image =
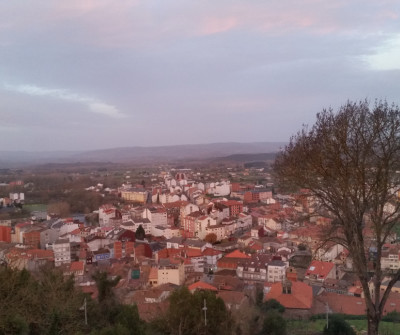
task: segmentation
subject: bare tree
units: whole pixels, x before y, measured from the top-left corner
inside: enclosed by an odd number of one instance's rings
[[[400,187],[400,111],[398,106],[390,105],[386,102],[377,101],[372,108],[367,101],[356,103],[348,102],[335,113],[330,109],[317,114],[316,123],[310,127],[305,126],[294,136],[276,160],[274,169],[281,184],[299,188],[307,188],[318,204],[318,211],[331,216],[333,220],[325,240],[336,241],[348,249],[353,259],[354,270],[358,276],[363,288],[367,308],[368,334],[378,334],[378,329],[386,301],[393,286],[400,277],[400,270],[390,272],[383,268],[381,263],[382,251],[400,217],[400,204],[398,195]],[[368,265],[371,261],[368,256],[371,246],[376,250],[376,257],[373,261],[374,269],[373,273],[368,271]],[[385,291],[381,291],[381,283],[386,276],[390,276],[390,281]],[[365,233],[366,229],[373,232],[369,239]],[[373,289],[369,290],[369,283]]]

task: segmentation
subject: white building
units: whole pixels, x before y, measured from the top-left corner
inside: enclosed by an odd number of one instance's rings
[[[142,216],[144,218],[146,218],[151,222],[152,226],[162,226],[166,227],[168,223],[167,218],[167,212],[164,208],[154,207],[150,207],[152,208],[148,208],[144,209]]]
[[[285,277],[286,272],[286,268],[288,267],[287,263],[284,262],[280,260],[272,260],[268,265],[267,281],[270,282],[282,282]]]
[[[54,258],[55,262],[55,266],[59,266],[63,264],[67,264],[71,263],[71,251],[70,244],[69,240],[65,239],[59,239],[53,244]]]

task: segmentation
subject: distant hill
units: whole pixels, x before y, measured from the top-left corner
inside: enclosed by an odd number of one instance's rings
[[[260,152],[269,153],[276,152],[286,144],[282,142],[266,142],[244,143],[218,143],[206,144],[184,145],[149,147],[132,147],[90,151],[79,154],[72,157],[80,161],[106,161],[119,162],[150,161],[174,161],[186,159],[206,159],[241,154],[259,154]]]
[[[278,151],[269,153],[247,154],[236,154],[223,157],[219,157],[212,160],[219,161],[225,161],[242,163],[247,162],[271,161],[274,160]]]
[[[97,150],[81,152],[73,151],[31,152],[17,151],[13,152],[9,151],[0,151],[0,168],[4,168],[12,166],[18,166],[44,164],[53,163],[62,164],[79,162],[83,163],[98,162],[127,163],[175,162],[181,160],[198,160],[224,157],[228,159],[241,159],[239,155],[249,154],[264,155],[277,152],[287,143],[279,142],[266,142],[240,143],[230,142],[228,143],[219,143],[165,146],[147,147],[139,147],[139,146]],[[255,160],[260,160],[260,158],[255,158]]]

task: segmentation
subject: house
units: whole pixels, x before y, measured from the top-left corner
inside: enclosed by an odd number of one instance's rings
[[[268,263],[272,258],[268,255],[252,255],[251,258],[245,258],[239,261],[236,271],[237,276],[242,279],[246,282],[261,281],[267,281],[267,271]]]
[[[217,267],[217,263],[219,259],[223,257],[223,252],[212,248],[207,248],[203,251],[204,263],[204,271],[207,273],[211,271],[216,271]]]
[[[225,269],[237,270],[239,262],[248,259],[252,258],[244,253],[243,253],[238,250],[234,250],[233,252],[229,253],[223,257],[218,260],[217,263],[218,270]]]
[[[85,262],[83,261],[74,261],[76,262],[71,262],[71,263],[68,270],[63,274],[66,275],[74,275],[74,276],[76,280],[79,276],[83,276],[84,275],[85,267]]]
[[[218,291],[216,287],[207,283],[202,281],[198,281],[188,286],[189,291],[193,293],[194,291],[199,290],[204,290],[216,292]]]
[[[365,315],[366,307],[367,309],[366,303],[364,298],[350,295],[344,295],[325,291],[319,295],[315,297],[314,301],[313,312],[315,314],[326,313],[326,307],[327,305],[330,313],[338,313],[352,315]],[[400,293],[395,292],[391,292],[383,310],[383,315],[387,315],[389,313],[394,311],[398,312],[400,309]]]
[[[226,235],[225,230],[225,226],[222,224],[214,224],[216,225],[211,225],[206,227],[206,235],[209,234],[215,234],[217,238],[217,241],[220,241],[225,238]]]
[[[211,248],[212,246],[209,242],[201,241],[203,240],[191,239],[187,239],[184,241],[184,245],[187,247],[195,248],[201,250],[202,252],[207,248]]]
[[[199,218],[204,216],[202,212],[200,211],[195,211],[183,217],[183,221],[181,221],[181,223],[183,230],[183,236],[185,237],[194,238],[192,237],[197,237],[198,233],[198,220]]]
[[[240,201],[233,200],[230,200],[226,201],[220,201],[219,203],[229,208],[229,216],[233,217],[237,216],[241,213],[243,212],[243,203]]]
[[[59,266],[63,264],[70,264],[71,262],[71,249],[69,240],[65,239],[59,239],[54,243],[53,248],[54,254],[55,266]]]
[[[342,253],[344,249],[343,246],[336,243],[330,243],[318,248],[315,252],[315,258],[322,261],[327,262],[332,262]]]
[[[400,257],[399,259],[400,251],[400,246],[398,245],[385,244],[382,250],[382,257],[381,259],[382,269],[398,270],[400,267]]]
[[[134,254],[134,242],[132,241],[126,240],[128,241],[121,241],[119,240],[114,242],[114,258],[119,259],[123,258],[124,257],[132,257]]]
[[[161,207],[151,207],[144,209],[142,216],[144,218],[146,218],[151,222],[152,226],[162,226],[166,227],[168,222],[167,221],[167,212],[165,208]]]
[[[160,259],[158,270],[158,285],[166,284],[169,283],[177,285],[183,285],[185,278],[184,265],[182,261],[178,259],[177,260],[169,258],[170,259]]]
[[[100,226],[108,226],[110,223],[110,219],[115,217],[116,209],[113,205],[107,204],[103,204],[105,205],[100,206],[99,211],[99,222]]]
[[[212,194],[217,197],[221,197],[229,195],[231,191],[231,189],[229,181],[220,181],[222,182],[214,183],[210,183],[208,187],[207,189],[206,187],[206,193],[211,194]]]
[[[151,286],[158,286],[158,268],[156,267],[151,267],[148,278],[148,284]]]
[[[306,284],[298,281],[294,282],[287,280],[282,281],[284,282],[279,282],[272,284],[270,290],[265,296],[265,300],[275,299],[282,305],[286,308],[285,315],[292,318],[295,317],[308,317],[313,304],[313,299],[312,288]]]
[[[305,274],[305,279],[309,280],[310,282],[323,284],[325,280],[329,278],[334,279],[336,279],[336,266],[334,263],[318,261],[319,260],[315,260],[311,262],[311,263]]]
[[[186,259],[188,259],[193,266],[193,271],[196,272],[204,273],[204,257],[201,250],[196,248],[192,248],[186,247],[182,249],[181,255]]]
[[[179,249],[179,248],[184,246],[183,242],[184,240],[184,238],[180,237],[173,237],[167,240],[166,239],[167,244],[167,248],[172,248]]]
[[[216,220],[208,215],[204,215],[201,211],[197,211],[187,215],[183,218],[183,226],[182,224],[183,232],[183,236],[191,238],[196,237],[202,239],[209,233],[207,228],[216,224]]]
[[[288,266],[289,265],[281,260],[272,260],[272,261],[268,263],[267,281],[270,282],[274,282],[283,281],[285,278],[286,270]]]
[[[30,246],[33,248],[40,248],[41,244],[40,242],[41,236],[41,232],[48,229],[43,225],[42,225],[34,224],[36,225],[27,226],[25,230],[22,232],[22,236],[23,244]]]

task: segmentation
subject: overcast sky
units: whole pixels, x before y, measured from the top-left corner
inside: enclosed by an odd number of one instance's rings
[[[0,136],[1,150],[81,150],[120,147],[225,142],[286,141],[305,124],[313,124],[317,112],[329,107],[336,108],[348,100],[368,99],[372,102],[377,98],[400,104],[400,2],[396,0],[301,0],[70,0],[0,1]]]

